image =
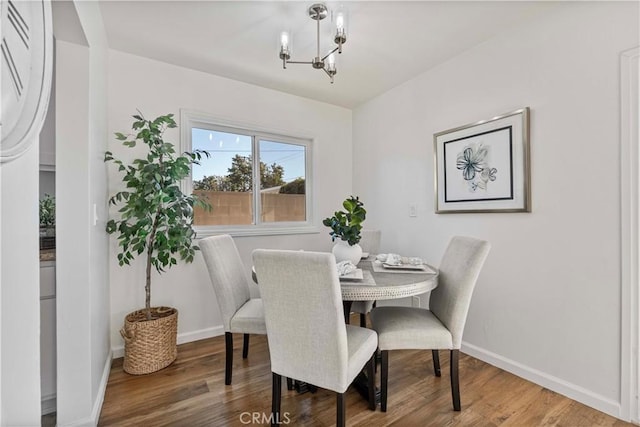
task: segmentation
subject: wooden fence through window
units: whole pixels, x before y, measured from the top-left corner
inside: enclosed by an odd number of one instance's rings
[[[253,219],[252,192],[230,192],[199,190],[195,190],[194,194],[206,200],[211,206],[212,210],[208,211],[197,205],[194,212],[194,225],[244,225],[251,224]],[[305,221],[306,217],[305,194],[286,194],[261,192],[261,222],[276,222]]]

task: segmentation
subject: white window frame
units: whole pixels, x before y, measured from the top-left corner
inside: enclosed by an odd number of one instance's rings
[[[308,136],[292,135],[285,135],[284,132],[252,124],[246,124],[222,120],[202,112],[180,109],[180,146],[181,152],[192,151],[192,128],[196,128],[245,135],[252,137],[252,155],[253,163],[252,167],[253,175],[252,180],[254,187],[252,191],[253,199],[253,224],[240,225],[194,225],[198,238],[224,233],[234,236],[247,236],[320,233],[319,227],[314,222],[314,216],[315,208],[312,195],[313,191],[313,138]],[[261,214],[259,185],[260,181],[260,169],[259,142],[262,140],[300,145],[305,147],[305,203],[306,221],[260,223]],[[181,184],[182,191],[189,195],[193,192],[193,185],[192,172]],[[256,192],[256,183],[258,187]]]

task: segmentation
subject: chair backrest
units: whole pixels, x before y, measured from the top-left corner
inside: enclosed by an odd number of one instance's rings
[[[443,256],[439,270],[438,285],[436,289],[432,291],[430,299],[430,310],[448,329],[451,333],[453,338],[453,349],[460,349],[462,336],[472,295],[477,279],[490,249],[490,245],[488,242],[468,237],[457,236],[452,238]]]
[[[348,356],[347,337],[339,281],[336,268],[335,257],[330,253],[258,249],[253,252],[253,260],[264,308],[272,372],[335,391],[346,389]]]
[[[359,244],[362,248],[362,252],[367,252],[371,254],[379,254],[381,238],[381,231],[372,229],[361,229],[361,239]]]
[[[247,277],[244,266],[232,237],[226,234],[208,237],[200,240],[198,244],[202,252],[218,302],[221,313],[225,331],[230,332],[230,320],[241,306],[250,299],[250,292]]]

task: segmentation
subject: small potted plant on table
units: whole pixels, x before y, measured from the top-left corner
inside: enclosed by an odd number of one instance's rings
[[[177,127],[172,114],[164,115],[152,120],[147,120],[140,114],[134,116],[133,129],[136,133],[132,135],[116,134],[116,138],[131,149],[139,141],[147,146],[146,155],[126,165],[109,151],[105,153],[105,162],[113,161],[124,174],[122,180],[127,188],[112,196],[109,201],[111,205],[120,205],[120,219],[112,219],[107,222],[106,231],[110,234],[116,234],[119,242],[118,262],[120,266],[127,265],[137,256],[143,254],[146,258],[145,308],[128,314],[125,318],[125,323],[120,332],[125,342],[124,370],[131,374],[145,374],[157,371],[171,364],[177,356],[177,309],[170,307],[151,307],[151,283],[152,267],[161,273],[177,263],[178,259],[191,263],[198,247],[193,244],[195,233],[192,227],[194,203],[207,204],[197,200],[196,196],[183,194],[178,183],[190,174],[190,166],[198,163],[202,156],[209,154],[199,150],[176,155],[173,144],[164,141],[163,134],[166,129]]]
[[[359,244],[361,237],[362,224],[366,218],[366,211],[358,197],[351,196],[343,202],[344,211],[336,211],[333,216],[323,220],[323,225],[331,228],[330,236],[334,242],[338,239],[332,250],[337,262],[344,261],[349,261],[355,265],[360,261],[362,254],[362,249]]]

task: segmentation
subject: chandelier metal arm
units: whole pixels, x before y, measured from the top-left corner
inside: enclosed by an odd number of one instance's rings
[[[339,50],[339,47],[336,47],[328,53],[323,57],[320,59],[323,61],[329,57],[330,55]],[[339,53],[341,53],[340,51]]]

